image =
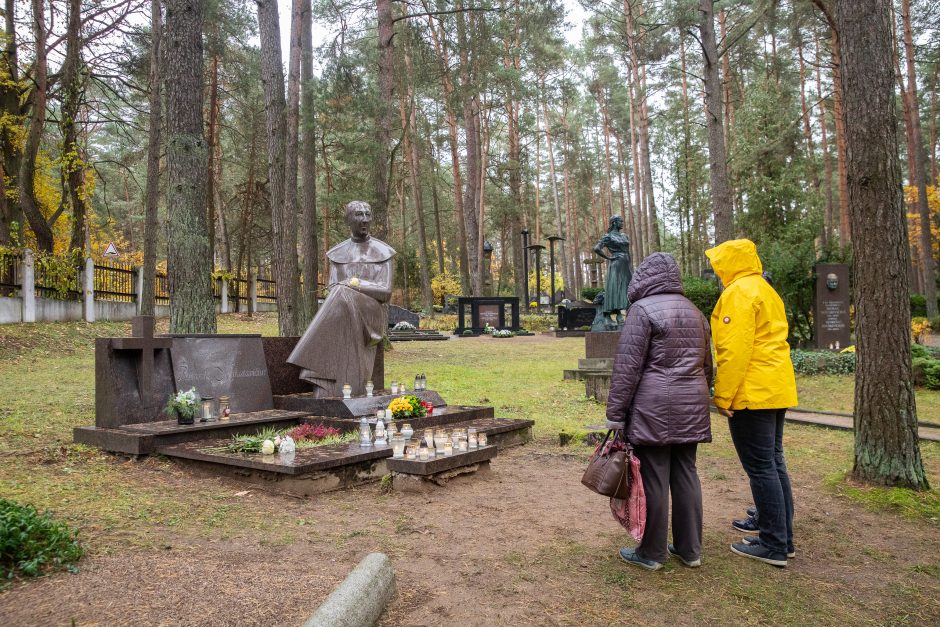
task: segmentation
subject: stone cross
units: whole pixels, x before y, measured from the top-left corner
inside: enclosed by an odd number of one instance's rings
[[[116,338],[112,341],[112,349],[117,350],[133,350],[142,352],[138,373],[138,385],[142,407],[148,408],[153,406],[152,382],[153,376],[155,351],[172,348],[172,338],[154,338],[155,318],[151,316],[137,316],[132,319],[132,337]]]

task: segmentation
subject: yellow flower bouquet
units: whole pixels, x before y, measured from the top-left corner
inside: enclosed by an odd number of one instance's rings
[[[415,396],[408,395],[396,398],[390,404],[388,408],[392,415],[393,419],[398,419],[422,417],[428,414],[427,405]]]

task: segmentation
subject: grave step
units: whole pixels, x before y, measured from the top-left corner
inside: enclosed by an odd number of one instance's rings
[[[494,407],[480,406],[445,406],[443,407],[435,407],[431,416],[416,418],[392,420],[399,430],[406,422],[410,424],[415,431],[469,421],[494,417]],[[320,424],[346,431],[358,428],[360,417],[339,418],[327,416],[314,416],[305,416],[302,421],[316,425]],[[376,422],[374,414],[369,414],[368,419],[370,425],[374,426]],[[386,426],[390,421],[386,420]]]
[[[228,438],[236,434],[248,434],[257,432],[259,427],[287,428],[296,425],[308,414],[301,412],[281,410],[265,410],[263,411],[234,414],[227,421],[197,422],[191,425],[179,425],[176,420],[171,420],[131,424],[111,429],[92,427],[79,427],[74,429],[73,434],[74,442],[93,445],[108,451],[136,455],[153,453],[158,447],[192,441],[200,441],[216,438]]]
[[[456,452],[452,455],[439,457],[425,461],[400,458],[391,458],[386,460],[386,465],[389,471],[404,474],[423,476],[430,476],[461,467],[486,462],[496,457],[499,448],[493,444],[464,452]]]

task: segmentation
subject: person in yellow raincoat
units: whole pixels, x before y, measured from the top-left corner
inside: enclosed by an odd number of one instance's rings
[[[716,358],[714,402],[720,413],[728,418],[732,439],[743,468],[747,474],[757,511],[758,536],[746,536],[742,542],[730,545],[734,553],[777,566],[786,566],[788,557],[794,557],[792,524],[793,518],[793,498],[783,450],[783,428],[786,409],[797,404],[795,379],[788,342],[788,325],[783,301],[762,274],[762,265],[753,242],[742,239],[727,241],[705,252],[725,288],[711,316],[711,326]]]

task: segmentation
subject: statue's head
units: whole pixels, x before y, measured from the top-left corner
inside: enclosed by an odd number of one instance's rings
[[[826,278],[826,285],[829,290],[835,290],[838,288],[839,280],[837,273],[829,273]]]
[[[624,225],[623,220],[620,216],[616,215],[612,215],[609,221],[609,230],[622,230]]]
[[[358,241],[362,241],[368,238],[372,220],[372,213],[370,205],[363,201],[351,201],[346,206],[346,223],[350,230],[352,239]]]

